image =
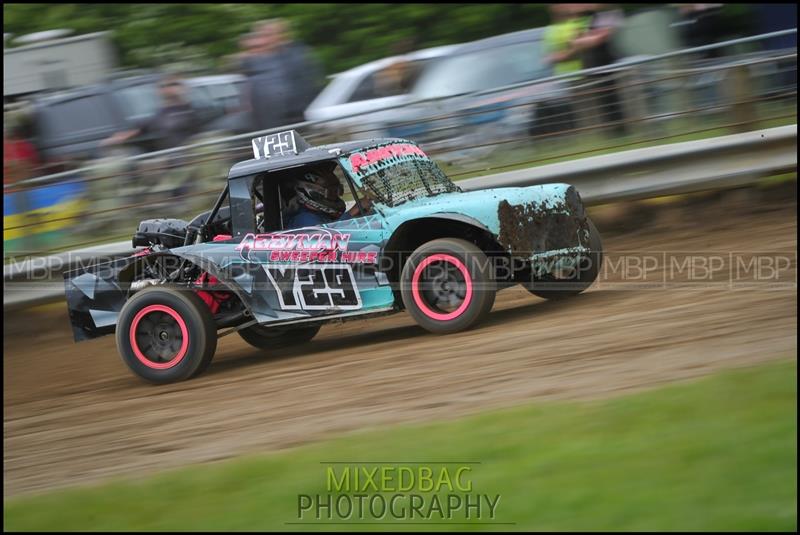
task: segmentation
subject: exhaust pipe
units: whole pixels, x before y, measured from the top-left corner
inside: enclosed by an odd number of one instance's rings
[[[130,289],[134,292],[138,291],[147,287],[147,286],[160,284],[162,280],[156,279],[142,279],[144,280],[134,281],[130,284]]]

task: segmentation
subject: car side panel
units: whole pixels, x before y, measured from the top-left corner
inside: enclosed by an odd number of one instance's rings
[[[240,242],[234,245],[225,244],[225,250],[208,252],[204,255],[221,268],[227,282],[240,288],[245,302],[259,323],[277,323],[382,310],[394,306],[394,297],[389,282],[377,269],[380,252],[388,237],[381,216],[375,215],[318,226],[289,230],[268,235],[248,235]],[[320,240],[331,240],[334,250],[316,246]],[[322,252],[323,256],[314,257],[315,252]]]

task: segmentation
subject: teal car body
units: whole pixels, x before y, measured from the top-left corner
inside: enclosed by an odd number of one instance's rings
[[[498,288],[536,280],[578,264],[589,251],[591,229],[577,190],[564,183],[463,192],[412,140],[380,139],[312,147],[292,131],[253,140],[255,158],[235,165],[229,173],[228,183],[213,209],[189,222],[174,219],[169,233],[162,232],[157,220],[142,223],[133,244],[148,246],[132,256],[65,273],[66,295],[76,341],[113,333],[118,314],[128,298],[144,284],[161,284],[159,276],[154,274],[153,262],[171,260],[175,270],[193,266],[238,298],[214,303],[217,325],[282,325],[327,321],[404,309],[398,288],[405,259],[422,244],[438,238],[458,238],[477,245],[494,262],[503,265],[494,272]],[[285,228],[281,184],[308,167],[322,163],[339,166],[357,204],[368,196],[372,203],[367,215],[307,228]],[[228,318],[236,313],[240,323]],[[205,285],[201,291],[214,296]]]

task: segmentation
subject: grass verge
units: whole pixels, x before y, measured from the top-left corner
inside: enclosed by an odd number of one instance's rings
[[[591,402],[552,402],[485,413],[453,421],[373,430],[272,454],[194,466],[135,480],[122,480],[86,487],[11,499],[4,502],[5,530],[243,530],[380,529],[675,530],[797,530],[797,368],[794,360],[721,373],[715,376],[616,398]],[[453,524],[439,521],[440,515],[415,520],[435,522],[429,525],[313,524],[313,512],[298,520],[298,494],[326,494],[326,470],[328,461],[376,461],[415,468],[409,461],[473,463],[469,476],[473,494],[501,495],[493,519],[483,515],[482,524]]]

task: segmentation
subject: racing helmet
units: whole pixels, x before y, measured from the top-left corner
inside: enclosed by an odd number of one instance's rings
[[[345,210],[346,206],[341,196],[344,192],[344,188],[335,174],[316,171],[308,171],[295,181],[294,189],[296,193],[299,204],[309,210],[320,213],[335,219],[339,218]]]

